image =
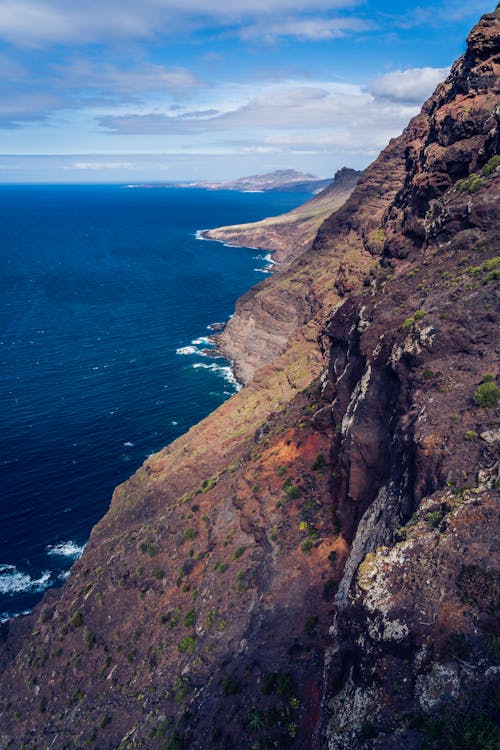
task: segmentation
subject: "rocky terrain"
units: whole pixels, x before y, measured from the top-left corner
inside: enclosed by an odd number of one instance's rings
[[[332,182],[322,191],[305,203],[285,214],[267,218],[259,222],[221,227],[204,231],[205,238],[218,240],[232,245],[252,247],[274,251],[273,260],[281,264],[290,262],[298,257],[311,247],[319,228],[323,221],[344,204],[351,194],[362,173],[348,168],[343,168],[336,173]]]
[[[364,174],[348,201],[322,224],[312,248],[240,300],[249,328],[240,332],[238,359],[249,385],[185,435],[149,459],[134,476],[115,490],[109,511],[94,529],[87,547],[62,590],[49,592],[31,615],[4,626],[0,656],[0,748],[192,749],[269,748],[494,750],[500,742],[498,725],[498,483],[498,280],[500,273],[498,218],[500,171],[498,116],[499,10],[483,17],[469,35],[467,51],[399,138],[394,139]]]

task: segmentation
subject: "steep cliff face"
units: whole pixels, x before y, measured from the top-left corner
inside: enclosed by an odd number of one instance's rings
[[[343,168],[336,173],[332,183],[307,202],[283,215],[270,217],[258,222],[221,227],[204,231],[205,237],[240,246],[254,247],[274,251],[274,261],[281,263],[289,263],[301,255],[310,248],[322,222],[345,203],[354,189],[362,173],[353,169]]]
[[[334,315],[328,329],[333,344],[329,384],[333,418],[339,425],[337,495],[342,526],[353,545],[339,589],[326,668],[322,745],[329,748],[387,748],[448,747],[494,747],[500,736],[494,727],[497,644],[499,563],[497,546],[498,422],[494,416],[499,392],[493,383],[498,364],[493,344],[498,326],[499,243],[498,238],[498,89],[498,13],[485,17],[471,33],[467,52],[409,127],[404,186],[383,218],[384,249],[382,259],[385,275],[362,298],[350,300],[349,325],[357,323],[356,334],[346,327],[344,312]]]
[[[243,309],[278,319],[274,359],[263,366],[264,351],[254,350],[256,370],[248,386],[184,436],[151,458],[131,479],[116,489],[109,512],[95,528],[84,554],[61,591],[49,593],[32,615],[5,628],[1,659],[0,748],[210,748],[493,748],[499,744],[490,695],[498,656],[498,563],[497,468],[499,390],[495,382],[499,259],[497,231],[500,164],[498,152],[498,12],[484,17],[470,35],[467,53],[401,137],[392,141],[363,176],[347,203],[322,225],[312,250],[242,299]]]
[[[234,362],[236,373],[243,383],[249,383],[257,370],[267,363],[271,363],[285,348],[290,337],[310,320],[316,318],[321,329],[330,309],[341,301],[345,294],[359,287],[366,275],[377,263],[376,254],[380,249],[378,230],[383,214],[403,185],[405,136],[394,140],[365,172],[348,200],[321,225],[312,248],[281,271],[250,290],[238,300],[234,315],[219,338],[220,349]]]

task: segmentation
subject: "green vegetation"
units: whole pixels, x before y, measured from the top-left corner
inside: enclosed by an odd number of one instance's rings
[[[163,569],[157,568],[153,568],[151,571],[151,576],[156,579],[159,580],[163,579],[165,577],[165,573]]]
[[[147,541],[149,542],[144,542],[140,544],[140,548],[141,552],[145,553],[150,557],[155,557],[158,553],[158,549],[152,541]]]
[[[477,387],[473,397],[476,404],[483,408],[487,408],[496,406],[500,398],[500,390],[493,381],[488,380]]]
[[[74,628],[76,628],[82,626],[84,622],[84,620],[83,616],[81,612],[75,612],[70,619],[69,624]]]
[[[178,647],[180,653],[188,653],[193,654],[195,649],[195,640],[194,636],[186,636],[181,639]]]
[[[84,692],[80,689],[75,689],[72,694],[71,698],[70,699],[70,704],[71,706],[75,705],[79,702],[84,698]]]
[[[100,728],[103,729],[110,724],[111,720],[110,716],[106,714],[101,719],[99,723]]]
[[[191,541],[195,539],[198,535],[198,532],[193,528],[189,527],[185,529],[184,530],[182,536],[183,537],[183,541]]]
[[[471,173],[468,177],[457,182],[457,187],[460,192],[465,193],[473,193],[480,189],[484,183],[484,180],[475,173]]]
[[[184,626],[186,627],[190,627],[194,626],[195,620],[195,612],[194,608],[187,612],[184,618]]]
[[[302,552],[306,553],[306,554],[310,552],[314,545],[314,541],[312,539],[308,538],[302,542],[301,547]]]
[[[376,244],[380,244],[384,243],[386,238],[384,228],[381,226],[370,232],[369,237],[370,242]]]
[[[239,546],[235,551],[233,555],[233,560],[237,560],[238,559],[243,555],[246,550],[246,547],[244,546]]]
[[[314,471],[319,471],[324,468],[326,464],[326,460],[324,454],[320,452],[316,457],[316,458],[312,464],[310,468]]]
[[[300,488],[296,485],[289,483],[290,484],[285,484],[284,490],[286,494],[289,499],[297,499],[299,498],[301,493]]]
[[[420,745],[420,750],[496,750],[500,745],[500,728],[486,712],[478,711],[470,713],[449,715],[449,711],[439,718],[421,715],[415,718],[412,723],[413,728],[421,732],[426,740]]]
[[[484,166],[482,170],[483,175],[487,176],[493,174],[500,165],[500,155],[493,155]]]
[[[285,464],[281,465],[276,469],[278,476],[282,477],[287,472],[287,468]]]
[[[88,629],[85,632],[85,637],[84,635],[85,642],[88,648],[88,649],[92,649],[95,646],[96,642],[96,638],[94,634]]]
[[[468,441],[473,441],[477,440],[478,436],[478,433],[474,430],[467,430],[464,434],[465,439]]]
[[[422,320],[426,316],[426,312],[422,310],[417,310],[413,315],[405,319],[402,325],[402,329],[405,334],[409,332],[413,326],[415,322]]]
[[[217,483],[217,479],[215,478],[211,478],[213,479],[207,479],[202,482],[201,487],[201,491],[203,492],[207,492],[213,488]]]

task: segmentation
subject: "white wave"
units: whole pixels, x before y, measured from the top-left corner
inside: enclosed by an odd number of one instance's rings
[[[200,229],[195,232],[195,237],[197,240],[201,240],[208,241],[208,238],[204,236],[203,237],[203,233],[207,231],[206,229]]]
[[[135,444],[133,442],[128,441],[123,443],[123,445],[126,447],[134,447]]]
[[[191,346],[186,346],[176,349],[176,354],[181,355],[191,355],[199,353],[197,347],[196,349],[196,346],[189,345]]]
[[[254,272],[258,272],[266,274],[271,274],[272,272],[272,270],[271,269],[266,267],[267,268],[254,268],[253,270]]]
[[[191,344],[196,345],[194,346],[203,345],[208,346],[213,345],[213,343],[209,337],[205,337],[203,336],[192,340]]]
[[[19,571],[15,566],[7,565],[2,565],[0,568],[0,594],[9,594],[23,592],[31,592],[42,591],[48,587],[51,575],[49,571],[44,571],[39,579],[33,579],[29,574]]]
[[[0,624],[9,620],[10,619],[15,618],[20,616],[24,616],[30,614],[31,610],[28,609],[21,612],[14,613],[4,612],[0,612]]]
[[[69,558],[76,559],[80,558],[83,552],[85,545],[79,545],[70,540],[66,542],[62,542],[55,545],[50,545],[46,547],[47,553],[48,555],[69,557]]]
[[[220,365],[216,363],[209,364],[201,363],[195,363],[192,368],[201,368],[209,370],[214,372],[220,375],[235,388],[236,392],[240,390],[242,386],[238,382],[230,365]]]

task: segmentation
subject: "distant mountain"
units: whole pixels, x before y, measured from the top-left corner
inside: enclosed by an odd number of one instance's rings
[[[228,226],[207,230],[203,233],[206,238],[222,241],[233,245],[253,247],[275,251],[274,259],[280,262],[290,262],[310,247],[319,228],[325,219],[342,206],[350,196],[361,176],[362,172],[344,167],[338,171],[327,187],[309,200],[286,214],[270,217],[258,222]]]
[[[313,194],[321,191],[332,182],[334,178],[321,179],[311,173],[302,173],[292,169],[278,170],[264,174],[247,176],[235,180],[218,182],[208,181],[188,183],[183,183],[181,187],[197,187],[212,190],[263,191],[307,192]]]

